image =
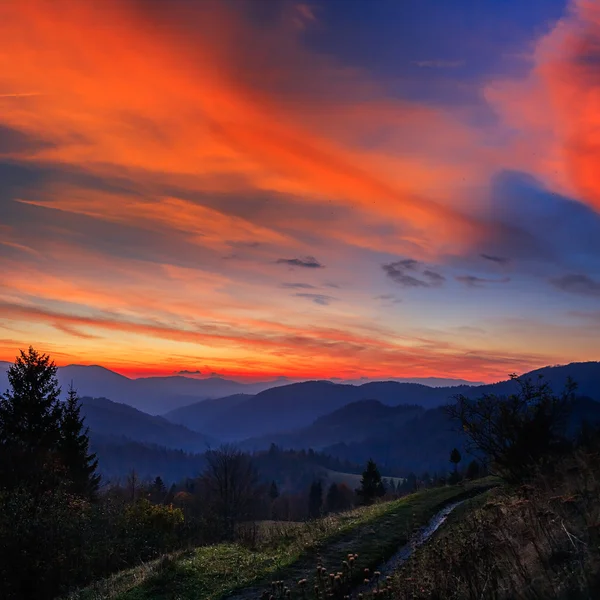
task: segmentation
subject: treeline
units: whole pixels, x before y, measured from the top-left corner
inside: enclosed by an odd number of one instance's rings
[[[118,483],[123,482],[134,472],[138,478],[150,481],[159,476],[169,484],[181,482],[187,478],[198,476],[206,468],[206,459],[204,454],[191,453],[157,445],[133,441],[126,437],[110,436],[96,434],[91,436],[90,448],[98,457],[98,471],[102,476],[104,482]],[[354,474],[361,474],[362,466],[312,449],[304,450],[282,449],[273,444],[269,450],[253,452],[251,456],[262,480],[268,483],[275,479],[282,490],[292,492],[299,492],[308,486],[317,475],[325,469],[333,471]]]

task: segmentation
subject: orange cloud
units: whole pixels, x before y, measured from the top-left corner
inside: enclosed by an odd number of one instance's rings
[[[306,203],[330,201],[361,207],[383,220],[402,223],[404,235],[412,241],[420,239],[426,252],[463,249],[466,241],[483,234],[481,224],[447,201],[448,187],[464,178],[465,166],[433,157],[432,147],[451,144],[456,154],[473,146],[474,133],[456,120],[433,109],[384,100],[384,93],[362,73],[345,69],[304,49],[291,22],[282,19],[277,27],[260,30],[235,9],[215,1],[169,10],[131,2],[109,0],[101,4],[25,0],[18,3],[5,3],[0,9],[0,29],[6,50],[0,55],[0,91],[36,88],[41,95],[1,97],[1,122],[53,143],[30,153],[30,160],[65,163],[101,173],[124,173],[145,184],[149,193],[158,182],[183,182],[191,189],[221,189],[245,181],[254,188],[300,195]],[[366,131],[376,131],[384,127],[397,134],[379,151],[364,150],[360,142]],[[120,207],[117,200],[106,199],[105,213],[110,216]],[[294,8],[308,22],[315,17],[307,5]],[[429,139],[428,147],[418,151],[423,139]]]

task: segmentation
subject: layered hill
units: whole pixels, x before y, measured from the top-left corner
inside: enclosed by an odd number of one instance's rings
[[[203,452],[210,446],[218,443],[215,439],[201,433],[189,429],[181,425],[172,423],[162,417],[149,415],[130,406],[103,398],[81,397],[82,409],[81,413],[85,419],[85,425],[89,427],[92,440],[99,439],[120,438],[142,443],[151,444],[193,452]]]
[[[377,400],[383,404],[393,406],[409,404],[429,408],[446,403],[451,395],[468,390],[468,385],[449,388],[433,388],[418,384],[391,382],[373,382],[357,386],[345,384],[336,384],[329,381],[310,381],[272,388],[250,397],[229,397],[217,400],[208,405],[204,401],[164,414],[165,418],[177,423],[184,423],[191,429],[210,431],[220,439],[239,440],[280,432],[290,432],[310,425],[318,418],[359,400]]]
[[[517,384],[512,379],[497,383],[479,386],[459,386],[434,388],[418,384],[392,382],[373,382],[361,385],[338,384],[327,381],[314,381],[291,384],[269,389],[252,396],[237,395],[207,402],[195,403],[164,414],[167,419],[199,431],[208,431],[222,439],[238,441],[250,438],[274,437],[278,434],[296,432],[313,424],[315,420],[352,403],[362,400],[376,400],[387,406],[417,405],[425,409],[432,409],[446,404],[459,393],[473,398],[486,394],[506,395],[517,391]],[[569,377],[577,383],[577,394],[600,401],[600,362],[589,362],[539,369],[523,375],[536,380],[541,376],[557,392],[561,391]]]

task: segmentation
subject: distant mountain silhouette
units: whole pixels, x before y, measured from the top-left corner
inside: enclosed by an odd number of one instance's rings
[[[333,383],[329,381],[309,381],[269,389],[235,404],[235,411],[225,410],[212,418],[206,418],[200,405],[193,405],[165,414],[165,418],[184,424],[192,429],[209,431],[222,439],[239,440],[277,432],[288,432],[310,425],[316,418],[323,416],[352,402],[365,399],[375,399],[387,405],[416,404],[425,407],[437,406],[447,401],[448,393],[440,390],[453,390],[452,394],[469,386],[450,388],[431,388],[423,385],[391,382],[375,382],[357,386]]]
[[[189,452],[204,452],[209,445],[214,446],[218,444],[217,440],[177,424],[172,423],[161,417],[149,415],[130,406],[103,398],[82,397],[81,401],[82,407],[82,414],[85,418],[85,425],[89,427],[92,440],[106,436],[125,438],[132,441],[163,446],[169,448],[185,450]]]
[[[58,377],[64,393],[72,382],[80,395],[109,398],[117,402],[128,404],[150,414],[161,414],[205,400],[241,394],[253,395],[268,389],[292,383],[286,377],[279,377],[271,381],[252,383],[241,383],[218,377],[199,378],[180,375],[131,379],[99,365],[78,365],[74,364],[58,368]],[[11,363],[0,361],[0,394],[8,388],[6,372]],[[421,384],[437,386],[444,382],[454,385],[464,381],[433,378],[422,379]],[[359,385],[364,382],[351,382]]]
[[[471,381],[462,379],[431,377],[416,377],[414,378],[400,378],[374,379],[364,378],[353,380],[343,380],[335,378],[330,379],[335,383],[342,383],[354,385],[362,385],[366,383],[372,383],[382,381],[391,381],[399,383],[414,383],[428,386],[429,387],[452,387],[465,385],[474,386],[484,385],[484,383],[480,381]]]
[[[203,423],[210,427],[211,424],[218,423],[223,419],[236,417],[230,411],[250,399],[255,397],[250,394],[237,394],[229,396],[202,401],[170,411],[162,416],[173,423],[183,424],[192,429],[199,429]],[[216,429],[220,429],[219,424]]]
[[[130,405],[149,414],[161,414],[179,407],[205,400],[240,393],[255,394],[265,389],[283,384],[281,380],[255,383],[241,383],[217,377],[211,377],[203,379],[182,376],[154,377],[131,379],[98,365],[85,366],[81,365],[69,365],[58,369],[58,377],[64,396],[72,382],[80,396],[101,397],[109,398],[113,401]],[[7,370],[11,363],[0,363],[0,394],[8,388]]]
[[[252,451],[267,449],[272,442],[283,448],[292,448],[296,449],[309,448],[317,450],[342,442],[359,442],[403,426],[408,421],[423,413],[425,409],[419,406],[407,405],[392,407],[383,404],[377,400],[361,400],[344,406],[337,410],[316,420],[309,426],[292,433],[283,433],[256,438],[252,438],[241,443],[242,448]]]
[[[358,386],[321,381],[314,381],[291,384],[269,389],[247,398],[225,399],[222,410],[218,409],[219,400],[212,401],[210,409],[205,411],[200,404],[195,404],[164,414],[165,418],[199,431],[208,431],[220,438],[231,441],[238,441],[283,433],[295,432],[310,425],[317,419],[351,403],[367,399],[376,400],[388,406],[417,405],[429,409],[446,404],[459,393],[474,398],[486,393],[506,395],[517,390],[517,384],[510,379],[499,383],[479,386],[459,386],[434,388],[418,384],[391,382],[372,382]],[[541,374],[557,393],[562,390],[569,375],[578,385],[577,394],[600,401],[600,362],[588,362],[555,367],[545,367],[523,375],[535,379]],[[230,410],[232,401],[236,410]]]

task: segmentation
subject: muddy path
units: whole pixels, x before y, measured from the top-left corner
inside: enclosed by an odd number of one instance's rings
[[[335,564],[349,553],[361,551],[361,542],[368,537],[381,535],[387,526],[392,526],[391,522],[385,523],[389,519],[394,519],[395,515],[391,515],[387,518],[362,528],[360,533],[348,536],[330,544],[313,555],[304,557],[286,569],[285,576],[286,581],[293,589],[298,579],[314,579],[317,554],[325,557],[325,564]],[[381,578],[391,574],[397,569],[413,554],[416,549],[428,541],[444,523],[452,511],[466,500],[462,499],[446,505],[433,515],[426,524],[412,531],[409,537],[409,541],[399,546],[397,550],[386,560],[381,562],[373,571],[378,570],[381,574]],[[265,589],[271,587],[262,582],[238,590],[227,596],[227,600],[258,600]],[[370,586],[358,585],[352,589],[352,594],[366,591],[374,586],[371,582]]]
[[[438,513],[433,516],[427,524],[414,532],[409,542],[400,547],[389,559],[374,569],[380,573],[380,580],[385,580],[386,577],[393,575],[395,571],[401,567],[403,563],[411,557],[417,549],[428,541],[445,522],[452,511],[466,501],[462,500],[448,505],[441,509]],[[360,585],[353,589],[353,593],[365,592],[373,588],[373,582],[368,585]]]

